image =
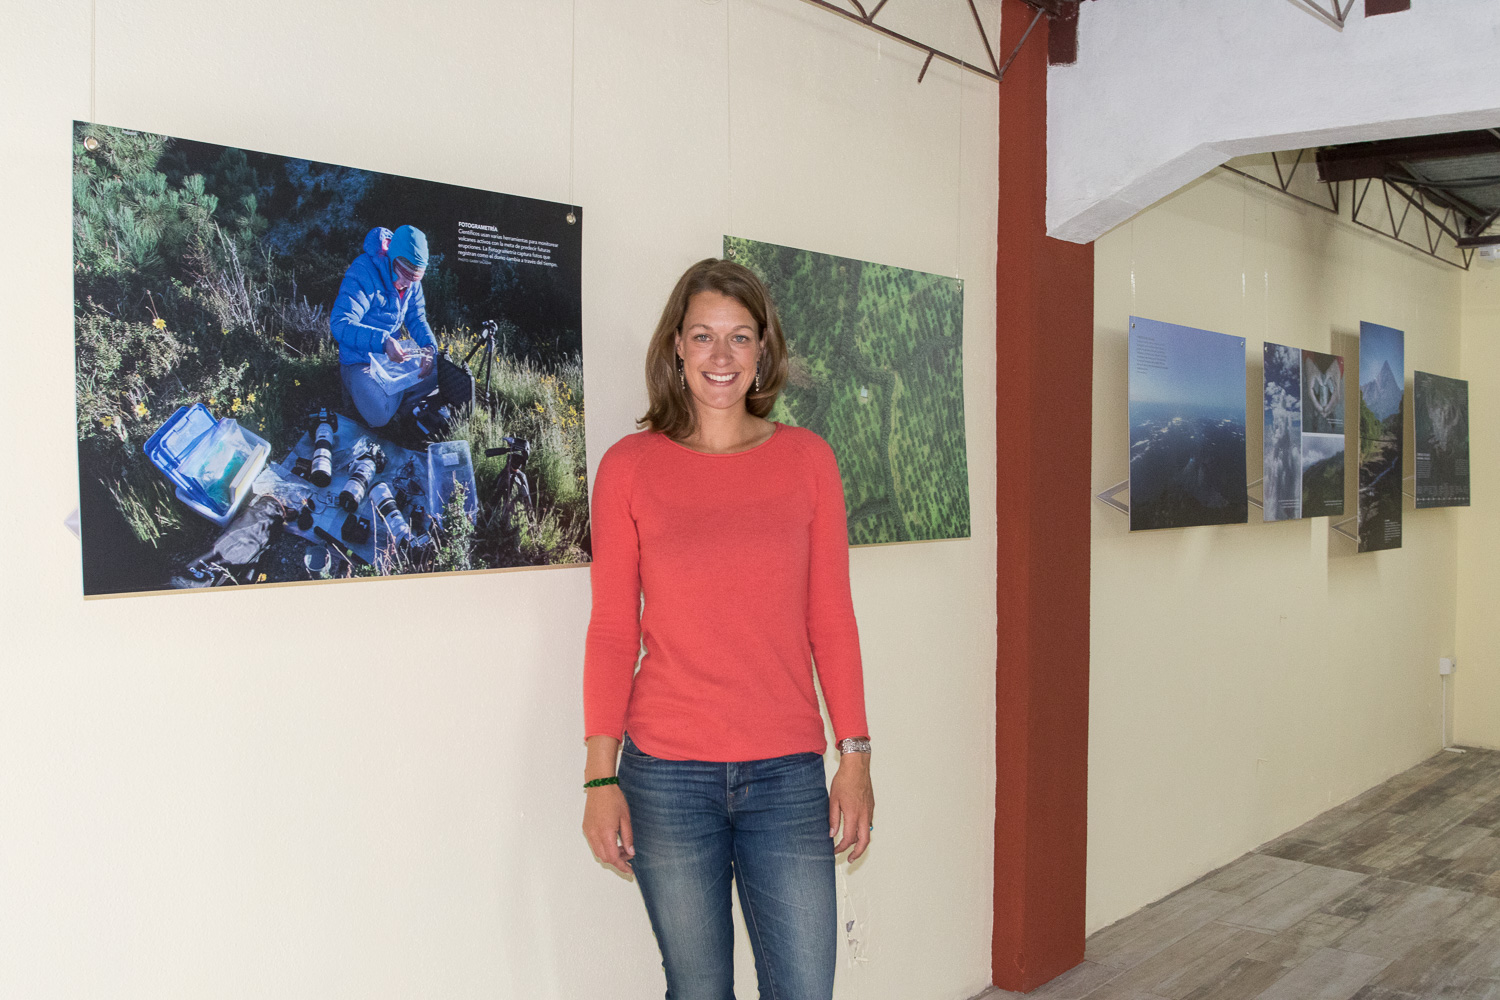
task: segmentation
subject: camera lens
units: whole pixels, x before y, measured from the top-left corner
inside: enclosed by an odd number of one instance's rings
[[[318,423],[314,436],[314,450],[309,478],[313,484],[321,488],[326,486],[331,482],[333,437],[333,429],[327,421]]]
[[[385,464],[385,455],[378,445],[372,445],[368,439],[362,439],[353,450],[354,459],[348,479],[338,498],[339,506],[352,513],[357,510],[364,500],[375,474],[383,469]]]
[[[370,497],[373,508],[384,521],[397,546],[410,544],[412,537],[412,532],[387,483],[381,482],[375,484],[370,491]]]

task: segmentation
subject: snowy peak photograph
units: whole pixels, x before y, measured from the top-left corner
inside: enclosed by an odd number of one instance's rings
[[[1130,512],[1131,531],[1215,524],[1244,523],[1248,518],[1246,462],[1245,339],[1174,324],[1131,317],[1129,335]]]
[[[1360,334],[1359,381],[1361,387],[1358,519],[1359,551],[1364,552],[1401,547],[1402,534],[1402,457],[1404,377],[1404,331],[1363,321]]]

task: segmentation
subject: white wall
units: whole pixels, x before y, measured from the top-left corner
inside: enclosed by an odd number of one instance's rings
[[[1489,71],[1500,42],[1500,4],[1470,0],[1419,0],[1409,11],[1366,19],[1360,2],[1341,33],[1290,0],[1113,0],[1085,4],[1080,17],[1078,62],[1049,70],[1048,228],[1055,237],[1084,243],[1093,239],[1231,157],[1251,153],[1500,125],[1500,77]]]
[[[1471,507],[1459,514],[1459,588],[1457,669],[1453,677],[1454,740],[1464,744],[1500,749],[1500,621],[1495,613],[1500,602],[1500,507],[1500,435],[1500,267],[1477,261],[1465,277],[1463,291],[1462,377],[1470,382]]]
[[[917,87],[918,56],[794,0],[577,0],[562,2],[343,5],[119,3],[74,1],[8,9],[3,80],[4,330],[8,356],[0,371],[5,465],[25,472],[0,492],[9,533],[0,603],[5,646],[0,689],[0,997],[635,997],[662,990],[659,961],[635,886],[594,865],[582,840],[580,663],[590,597],[582,568],[83,602],[77,543],[60,522],[76,504],[70,262],[70,120],[80,118],[584,206],[584,345],[591,463],[644,411],[640,362],[669,283],[692,260],[718,253],[723,232],[966,277],[965,372],[974,539],[854,551],[852,585],[863,632],[880,820],[875,847],[839,884],[862,922],[868,962],[840,965],[840,998],[967,998],[989,982],[993,805],[994,355],[995,86],[936,63]],[[382,636],[354,663],[337,653],[395,611],[435,628]],[[742,941],[739,995],[754,993]]]
[[[1458,526],[1469,511],[1406,509],[1402,549],[1361,554],[1323,518],[1265,524],[1252,506],[1250,524],[1129,533],[1127,517],[1096,501],[1093,516],[1087,928],[1105,926],[1436,752],[1441,744],[1441,684],[1436,663],[1455,651]],[[1350,398],[1357,389],[1357,335],[1361,319],[1405,330],[1406,372],[1459,373],[1461,271],[1236,175],[1216,170],[1099,240],[1096,246],[1093,473],[1096,491],[1128,477],[1126,327],[1130,314],[1246,337],[1249,479],[1258,479],[1262,462],[1262,345],[1265,340],[1344,355]],[[1348,513],[1353,513],[1354,454],[1346,471]]]

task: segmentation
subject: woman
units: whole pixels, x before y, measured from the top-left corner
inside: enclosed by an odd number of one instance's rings
[[[869,846],[874,807],[857,632],[849,590],[847,530],[842,485],[832,449],[813,432],[765,420],[787,376],[787,348],[768,292],[751,271],[731,262],[709,258],[688,268],[669,298],[647,352],[648,430],[627,436],[606,452],[596,477],[593,514],[593,604],[585,660],[586,794],[584,833],[597,858],[637,878],[661,951],[671,1000],[725,1000],[733,995],[730,880],[738,890],[753,944],[762,998],[828,1000],[832,992],[836,945],[835,854],[853,845],[852,861]],[[813,660],[842,756],[830,789],[824,788],[824,729],[814,685]]]

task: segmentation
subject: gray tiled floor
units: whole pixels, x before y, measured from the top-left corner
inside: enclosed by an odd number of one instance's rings
[[[1500,752],[1473,749],[1463,754],[1443,752],[1090,937],[1083,964],[1025,996],[1037,1000],[1500,1000]],[[982,1000],[1023,996],[993,989]]]

